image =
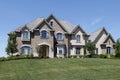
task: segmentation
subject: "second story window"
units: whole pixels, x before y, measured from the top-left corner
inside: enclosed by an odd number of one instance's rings
[[[80,41],[80,35],[77,35],[76,38],[77,43],[81,42]]]
[[[26,40],[30,38],[29,32],[27,31],[23,31],[22,34],[22,39]]]
[[[41,33],[41,38],[48,38],[48,32],[46,30],[42,30]]]
[[[63,40],[63,34],[61,33],[57,33],[57,40]]]

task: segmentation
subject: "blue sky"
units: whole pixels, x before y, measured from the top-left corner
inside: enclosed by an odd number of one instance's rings
[[[6,56],[5,48],[7,45],[7,41],[8,37],[7,34],[11,31],[12,31],[18,27],[29,22],[34,19],[38,17],[43,17],[47,18],[50,14],[54,14],[57,19],[62,20],[66,20],[70,22],[74,25],[80,24],[79,25],[88,33],[90,33],[104,26],[107,30],[112,35],[115,40],[119,38],[120,36],[120,0],[0,0],[0,46],[0,57],[5,56]]]

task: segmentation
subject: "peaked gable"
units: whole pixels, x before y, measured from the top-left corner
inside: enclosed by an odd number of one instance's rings
[[[103,34],[104,32],[107,36],[108,34],[108,33],[104,27],[96,31],[91,34],[90,35],[89,40],[91,40],[93,42],[97,43],[97,42],[101,37]]]
[[[104,41],[104,43],[108,43],[107,42],[110,38],[114,44],[115,42],[115,41],[111,35],[112,34],[108,34],[108,35]]]
[[[66,32],[68,32],[65,28],[56,18],[52,13],[46,20],[48,22],[50,22],[51,19],[54,19],[59,26]]]
[[[25,26],[21,28],[21,30],[25,30],[25,29],[29,30],[29,29],[25,24]]]
[[[103,27],[101,31],[96,38],[94,42],[97,43],[98,41],[104,33],[107,35],[108,35],[108,33],[104,27]]]
[[[87,33],[78,25],[73,29],[74,30],[70,33],[72,34],[77,32],[80,31],[85,34]]]
[[[34,30],[36,30],[41,27],[43,26],[41,25],[46,25],[50,28],[48,29],[53,29],[51,27],[45,19],[35,27]]]

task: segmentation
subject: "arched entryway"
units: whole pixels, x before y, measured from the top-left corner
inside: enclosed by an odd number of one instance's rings
[[[41,45],[41,54],[44,58],[44,56],[49,56],[49,46],[47,45]]]
[[[37,48],[37,52],[39,56],[45,57],[45,56],[49,57],[50,53],[50,45],[45,43],[40,43],[42,44],[38,44]]]

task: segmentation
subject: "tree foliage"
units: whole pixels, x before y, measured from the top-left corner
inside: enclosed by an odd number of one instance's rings
[[[17,52],[18,52],[17,45],[16,37],[16,33],[13,32],[9,34],[7,47],[6,50],[7,54],[10,55],[11,54],[12,55]]]
[[[116,43],[115,47],[116,57],[120,57],[120,38],[119,38]]]
[[[90,55],[91,55],[95,54],[95,48],[96,50],[95,43],[93,42],[88,42],[86,45],[86,49],[89,51]]]
[[[36,49],[39,56],[39,57],[42,56],[41,51],[41,46],[37,46]]]

